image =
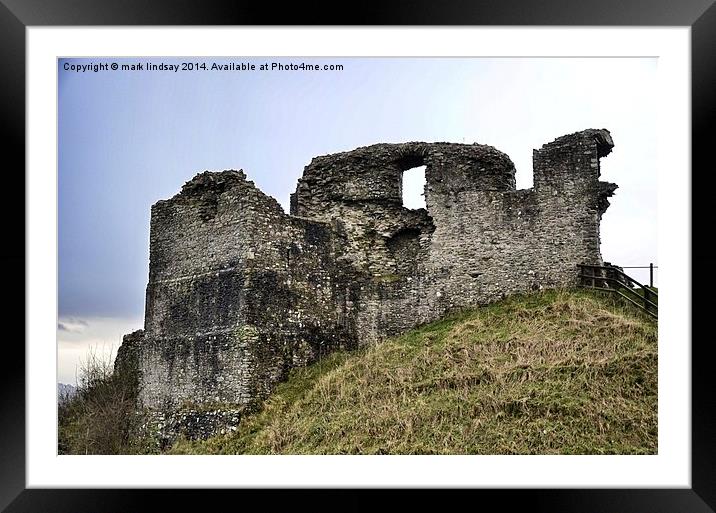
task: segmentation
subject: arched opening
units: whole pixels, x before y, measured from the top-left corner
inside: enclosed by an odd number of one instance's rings
[[[426,180],[425,175],[426,165],[415,167],[403,171],[401,188],[402,196],[402,204],[404,208],[413,209],[426,208],[425,196],[424,195]]]

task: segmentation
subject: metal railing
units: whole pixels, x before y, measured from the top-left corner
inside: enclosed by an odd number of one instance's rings
[[[579,286],[587,288],[612,292],[638,307],[654,318],[658,318],[658,293],[653,286],[645,286],[626,274],[620,267],[609,265],[596,265],[578,264],[579,272]],[[653,283],[653,270],[651,283]]]

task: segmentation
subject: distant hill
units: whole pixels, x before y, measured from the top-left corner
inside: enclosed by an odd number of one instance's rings
[[[58,399],[58,403],[62,403],[73,397],[76,392],[76,387],[72,385],[68,384],[58,383],[57,385]]]
[[[293,370],[289,380],[278,387],[259,411],[244,418],[236,432],[202,441],[179,440],[168,452],[179,454],[649,454],[657,454],[657,324],[633,307],[590,291],[567,292],[552,291],[509,298],[492,305],[460,313],[376,345],[351,353],[336,353],[311,366]]]

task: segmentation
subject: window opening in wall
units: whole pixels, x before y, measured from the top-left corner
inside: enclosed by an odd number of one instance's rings
[[[425,172],[426,166],[419,166],[404,171],[402,177],[402,203],[405,208],[412,209],[426,208],[424,193],[426,181],[425,176]]]

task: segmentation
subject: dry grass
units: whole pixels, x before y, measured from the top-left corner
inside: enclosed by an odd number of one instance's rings
[[[355,353],[334,355],[309,368],[297,370],[269,399],[260,412],[244,420],[237,433],[200,442],[178,442],[172,453],[345,454],[654,454],[657,450],[657,333],[655,323],[638,312],[611,300],[585,291],[551,292],[513,298],[425,326],[405,335]]]

